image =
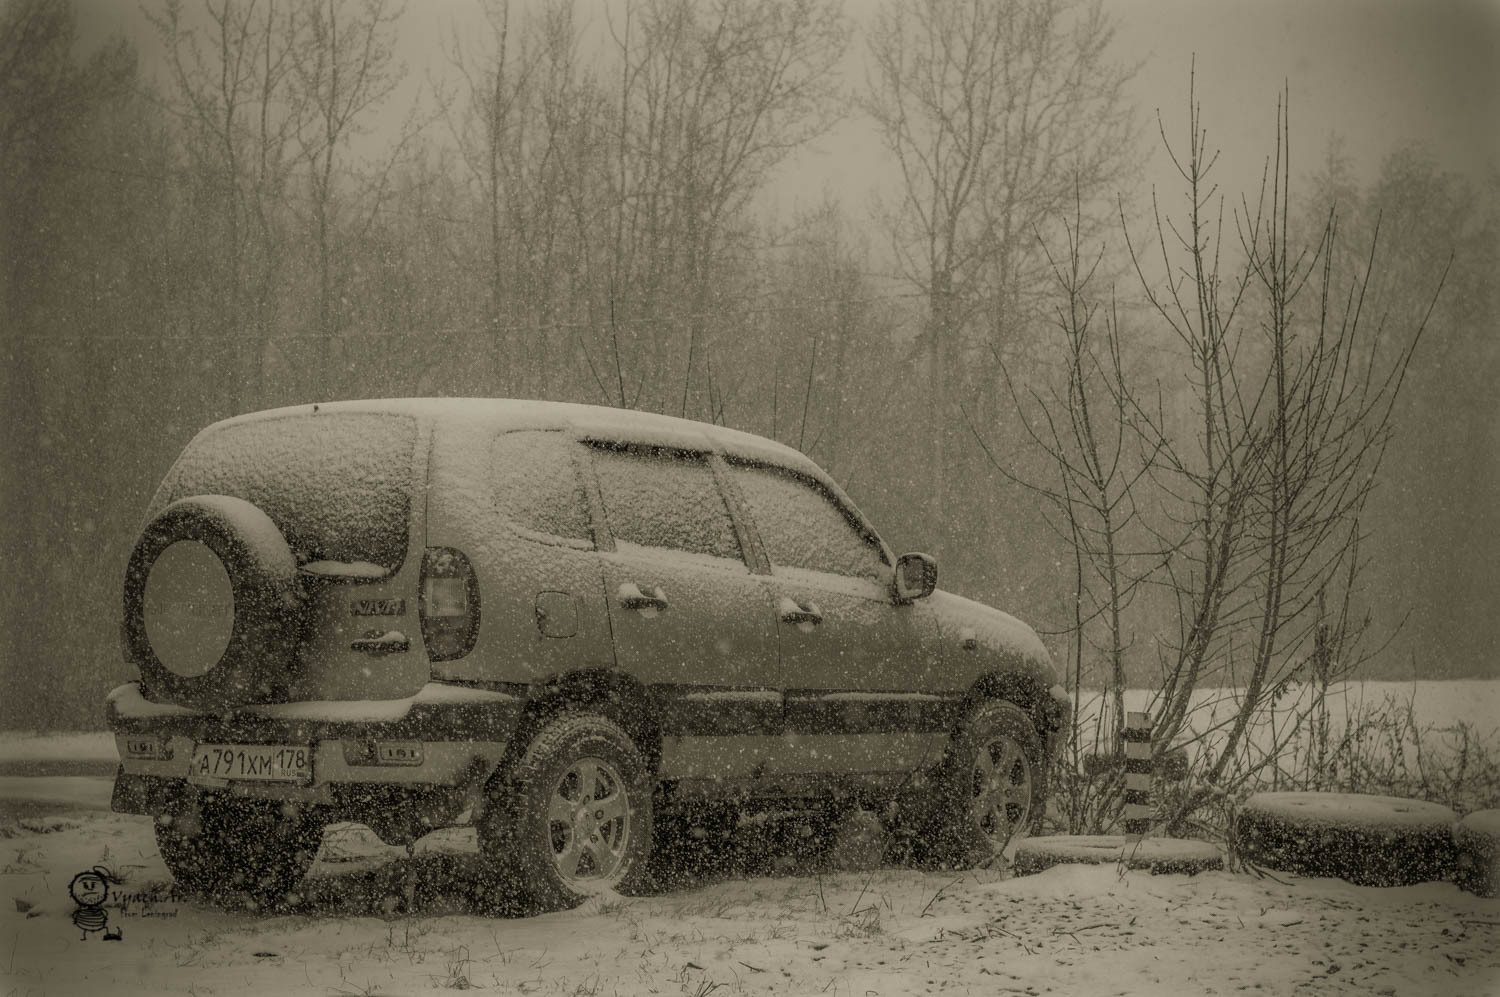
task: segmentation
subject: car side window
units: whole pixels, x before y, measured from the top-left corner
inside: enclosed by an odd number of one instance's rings
[[[605,513],[615,540],[650,547],[671,549],[743,561],[731,518],[707,460],[702,455],[655,447],[594,445],[591,449]]]
[[[587,499],[576,462],[578,446],[563,433],[555,431],[516,431],[502,434],[495,439],[490,452],[494,495],[499,511],[519,532],[531,539],[582,549],[593,549],[592,527]]]
[[[773,567],[787,567],[880,580],[885,577],[885,558],[877,542],[863,533],[834,499],[814,480],[784,469],[763,465],[731,464],[732,476],[750,511]]]

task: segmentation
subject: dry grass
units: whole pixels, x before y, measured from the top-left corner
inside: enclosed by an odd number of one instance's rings
[[[1482,730],[1468,721],[1424,722],[1418,716],[1414,693],[1404,696],[1388,692],[1377,701],[1337,702],[1310,686],[1299,702],[1282,705],[1279,718],[1271,715],[1259,721],[1258,736],[1247,738],[1241,753],[1209,799],[1194,812],[1187,826],[1200,835],[1226,842],[1236,806],[1252,793],[1264,791],[1315,791],[1361,793],[1416,799],[1443,804],[1462,814],[1500,806],[1500,729]],[[1066,756],[1052,772],[1053,812],[1048,816],[1059,831],[1077,833],[1110,833],[1117,829],[1121,806],[1119,771],[1110,770],[1091,775],[1077,771]],[[1154,793],[1164,808],[1201,787],[1204,767],[1201,754],[1182,782],[1157,781]],[[1077,736],[1087,738],[1092,731],[1080,730]]]

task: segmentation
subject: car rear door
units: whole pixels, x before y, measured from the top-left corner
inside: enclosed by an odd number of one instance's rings
[[[601,538],[600,555],[617,666],[645,684],[656,702],[663,727],[662,778],[690,781],[747,777],[762,767],[767,746],[778,734],[782,710],[775,629],[768,580],[747,567],[742,538],[724,500],[713,459],[708,454],[660,447],[595,443],[589,450],[608,537]]]
[[[858,516],[816,478],[767,464],[731,462],[729,476],[770,562],[781,666],[786,679],[784,767],[852,771],[908,771],[935,761],[943,740],[946,706],[940,697],[925,692],[937,639],[936,618],[923,602],[899,605],[892,599],[892,569],[883,546]]]

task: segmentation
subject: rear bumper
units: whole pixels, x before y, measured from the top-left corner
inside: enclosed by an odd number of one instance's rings
[[[382,792],[398,798],[403,790],[418,793],[439,789],[464,795],[500,764],[525,704],[521,693],[430,683],[413,696],[402,700],[306,702],[245,707],[230,714],[210,714],[144,699],[137,683],[127,683],[110,694],[105,712],[122,761],[116,782],[112,808],[121,813],[162,814],[184,790],[217,791],[239,796],[335,807]],[[269,782],[195,777],[189,769],[196,744],[306,746],[311,749],[311,774],[306,782]],[[421,743],[421,762],[414,764],[377,764],[354,747],[384,742]],[[144,739],[153,743],[157,757],[140,757],[135,745]]]

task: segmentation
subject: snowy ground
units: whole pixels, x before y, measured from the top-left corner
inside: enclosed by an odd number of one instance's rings
[[[0,789],[0,977],[7,995],[135,994],[414,994],[473,988],[491,992],[559,995],[761,993],[872,995],[936,993],[1013,994],[1227,994],[1492,995],[1500,993],[1500,900],[1475,898],[1444,882],[1396,889],[1359,888],[1339,881],[1211,873],[1191,878],[1118,872],[1114,867],[1065,867],[1014,880],[992,871],[955,876],[893,868],[823,873],[792,850],[769,855],[757,848],[666,893],[593,902],[566,914],[487,916],[469,888],[476,862],[472,833],[451,831],[427,838],[412,861],[353,824],[330,829],[307,886],[305,910],[274,917],[173,897],[147,819],[108,813],[108,777],[5,777]],[[126,879],[116,890],[156,899],[106,908],[120,941],[82,940],[67,887],[74,873],[103,864]],[[414,887],[412,909],[386,913],[409,881]]]

